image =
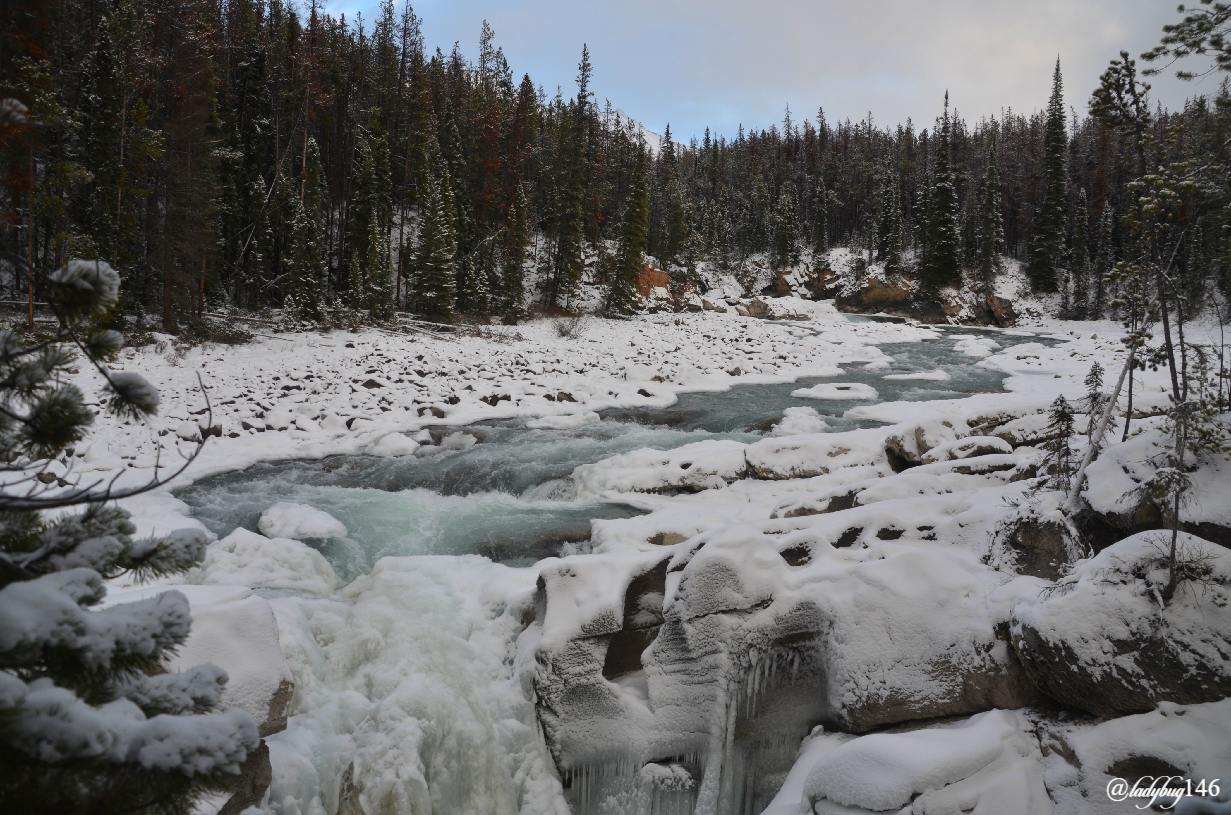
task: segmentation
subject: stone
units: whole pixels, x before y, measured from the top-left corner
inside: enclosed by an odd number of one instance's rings
[[[1074,570],[1054,590],[1019,604],[1012,612],[1012,643],[1026,673],[1041,691],[1065,707],[1105,717],[1154,710],[1160,702],[1192,705],[1216,701],[1231,695],[1231,551],[1186,533],[1179,533],[1178,550],[1184,580],[1166,603],[1160,594],[1168,579],[1166,552],[1171,537],[1165,533],[1147,532],[1134,535],[1075,565]]]
[[[262,737],[258,749],[251,754],[241,767],[240,773],[231,786],[232,795],[219,811],[217,815],[239,815],[249,808],[259,806],[272,782],[272,770],[269,747]]]

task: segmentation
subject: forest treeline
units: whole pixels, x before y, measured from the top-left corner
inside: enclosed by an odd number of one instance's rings
[[[930,126],[827,119],[824,110],[767,127],[674,142],[668,125],[661,140],[592,95],[589,56],[583,46],[575,88],[551,94],[511,68],[485,22],[474,61],[458,51],[428,53],[415,11],[386,1],[375,20],[337,18],[276,0],[34,0],[6,5],[0,38],[0,152],[4,153],[2,298],[40,297],[48,275],[71,257],[105,259],[124,276],[119,320],[130,329],[155,321],[172,333],[216,306],[283,307],[304,320],[324,320],[335,309],[383,320],[401,309],[435,322],[466,316],[522,319],[528,306],[526,262],[533,255],[538,302],[566,310],[576,297],[588,257],[607,287],[607,309],[628,313],[645,252],[656,257],[679,290],[698,284],[698,263],[726,270],[763,251],[778,268],[842,244],[862,250],[862,262],[916,275],[930,294],[952,285],[989,290],[1006,257],[1021,260],[1036,291],[1059,292],[1068,317],[1104,315],[1120,295],[1103,284],[1119,263],[1146,260],[1165,271],[1167,293],[1194,308],[1231,287],[1231,95],[1226,84],[1172,112],[1153,103],[1138,64],[1125,52],[1111,62],[1091,100],[1066,98],[1058,62],[1047,108],[967,121],[943,99]],[[1154,58],[1186,57],[1227,23],[1225,10],[1212,27],[1170,27]]]

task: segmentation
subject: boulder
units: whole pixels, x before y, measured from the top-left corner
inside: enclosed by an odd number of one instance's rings
[[[898,471],[925,463],[925,456],[934,449],[943,445],[952,445],[969,434],[969,428],[961,416],[954,414],[947,417],[938,417],[904,427],[890,434],[885,441],[886,454],[893,469]]]
[[[840,310],[850,312],[879,312],[898,313],[908,308],[912,293],[908,283],[904,279],[894,278],[886,280],[872,277],[866,279],[861,287],[851,292],[838,295],[836,304]]]
[[[1065,706],[1102,716],[1150,711],[1161,702],[1196,704],[1218,700],[1231,694],[1231,552],[1187,533],[1180,533],[1178,551],[1184,577],[1173,597],[1164,604],[1160,592],[1168,580],[1167,557],[1169,534],[1147,531],[1118,542],[1081,563],[1050,592],[1019,604],[1013,611],[1012,642],[1028,675],[1041,691]]]
[[[1001,815],[1050,815],[1053,808],[1044,779],[1043,758],[1033,734],[1033,724],[1009,711],[988,711],[961,722],[906,732],[873,734],[841,743],[815,761],[804,780],[802,795],[795,812],[807,811],[821,814],[893,811],[922,813],[995,812]]]
[[[1031,705],[1039,698],[1004,641],[1012,599],[1038,590],[1034,581],[1007,588],[1002,574],[975,567],[960,553],[893,548],[837,551],[827,546],[783,548],[773,536],[738,525],[698,535],[669,552],[599,554],[550,562],[541,571],[534,623],[523,634],[518,647],[533,649],[534,685],[546,742],[562,775],[576,778],[613,767],[611,756],[619,756],[633,789],[642,768],[675,756],[706,756],[703,763],[685,767],[703,796],[720,794],[713,778],[725,777],[728,765],[739,767],[752,786],[743,791],[759,811],[777,789],[756,779],[781,778],[795,754],[771,746],[798,743],[815,724],[856,734],[896,723]]]

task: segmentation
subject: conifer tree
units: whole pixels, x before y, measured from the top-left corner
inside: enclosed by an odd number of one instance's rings
[[[798,262],[798,198],[795,185],[789,179],[782,186],[773,214],[773,245],[772,262],[775,268],[779,269]]]
[[[637,162],[620,226],[620,242],[615,256],[612,280],[606,303],[606,312],[612,315],[627,315],[632,313],[637,306],[638,280],[644,266],[644,255],[648,241],[649,219],[649,191],[642,153]]]
[[[1110,202],[1104,204],[1103,211],[1099,221],[1098,244],[1094,270],[1093,318],[1102,318],[1107,305],[1107,293],[1108,277],[1112,272],[1114,265],[1112,238],[1113,220]]]
[[[418,239],[414,260],[415,279],[413,288],[416,311],[428,321],[447,323],[453,320],[455,273],[455,245],[442,190],[441,169],[436,168],[436,162],[429,162],[429,173],[426,186],[420,200],[420,217]]]
[[[948,110],[948,95],[946,91],[944,116],[941,130],[937,137],[932,182],[929,189],[928,212],[920,274],[925,295],[934,299],[944,286],[961,286],[961,275],[957,226],[958,206],[950,160],[950,122]]]
[[[587,162],[590,100],[589,83],[592,72],[587,47],[583,45],[582,59],[579,65],[577,98],[569,106],[569,124],[566,162],[557,218],[556,236],[548,294],[551,305],[564,309],[575,295],[581,282],[583,273],[584,200],[587,183]]]
[[[813,214],[813,247],[815,256],[826,256],[830,250],[828,219],[828,199],[829,195],[822,179],[818,177],[816,187]]]
[[[324,317],[321,288],[325,272],[323,220],[320,183],[321,171],[319,151],[315,139],[309,138],[307,146],[307,153],[304,163],[305,171],[292,219],[290,245],[288,249],[288,307],[297,320],[320,322]]]
[[[1086,388],[1087,435],[1090,443],[1097,448],[1101,447],[1104,438],[1096,438],[1099,420],[1108,400],[1107,396],[1103,391],[1104,379],[1104,370],[1098,361],[1094,361],[1084,380],[1084,384]]]
[[[879,205],[877,235],[877,256],[883,262],[886,272],[899,272],[902,268],[903,238],[903,227],[898,189],[898,179],[891,171],[883,179]]]
[[[1091,267],[1089,257],[1089,236],[1087,197],[1084,188],[1079,193],[1074,216],[1073,243],[1070,261],[1071,277],[1073,282],[1072,307],[1071,311],[1073,319],[1086,319],[1089,315],[1089,303]]]
[[[993,292],[996,278],[1001,270],[1001,253],[1004,242],[1004,232],[1001,205],[996,131],[990,131],[987,161],[988,168],[983,187],[979,228],[979,248],[975,274],[982,294],[989,295]]]
[[[167,662],[191,631],[188,600],[177,590],[99,610],[109,580],[126,574],[140,581],[183,573],[204,559],[206,539],[198,530],[181,530],[159,538],[138,540],[127,512],[106,503],[160,487],[180,472],[156,475],[145,485],[124,489],[91,485],[58,489],[38,478],[67,447],[84,440],[95,415],[76,386],[60,384],[81,354],[104,377],[108,413],[133,422],[156,413],[159,392],[140,375],[109,369],[123,343],[119,333],[89,327],[112,312],[119,301],[119,276],[106,262],[73,260],[49,276],[49,300],[61,326],[45,343],[29,344],[11,331],[0,332],[0,455],[30,474],[0,490],[0,809],[5,812],[108,813],[135,812],[188,815],[204,793],[223,791],[259,742],[256,723],[238,707],[215,714],[228,675],[209,664],[180,673],[166,673]],[[57,512],[83,506],[82,512]]]
[[[503,247],[503,294],[501,307],[506,322],[516,324],[526,318],[525,295],[525,275],[524,268],[528,238],[528,202],[523,188],[519,185],[510,209],[508,224]]]
[[[1073,459],[1072,438],[1074,430],[1074,418],[1071,406],[1062,394],[1052,403],[1048,416],[1048,435],[1054,437],[1046,444],[1051,460],[1051,481],[1053,488],[1068,491],[1073,470]]]
[[[1040,292],[1054,292],[1059,289],[1061,270],[1064,265],[1064,253],[1068,172],[1066,119],[1063,101],[1060,64],[1057,58],[1053,80],[1053,87],[1047,110],[1043,142],[1042,185],[1040,201],[1036,213],[1028,275],[1034,290]]]

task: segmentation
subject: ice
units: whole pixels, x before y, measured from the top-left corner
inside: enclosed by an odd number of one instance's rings
[[[792,392],[792,397],[824,400],[876,400],[879,396],[876,389],[866,383],[821,383],[808,388],[799,389]]]
[[[278,502],[262,513],[258,525],[260,532],[268,537],[289,538],[297,540],[314,539],[344,538],[348,535],[345,525],[326,512],[303,504],[288,502]]]
[[[271,809],[280,815],[318,811],[375,811],[393,813],[446,812],[504,815],[569,815],[548,754],[536,732],[534,706],[514,677],[512,644],[532,599],[534,572],[509,568],[473,557],[387,558],[332,600],[274,599],[282,636],[282,646],[296,683],[295,716],[287,730],[268,739],[275,776],[270,792]]]

